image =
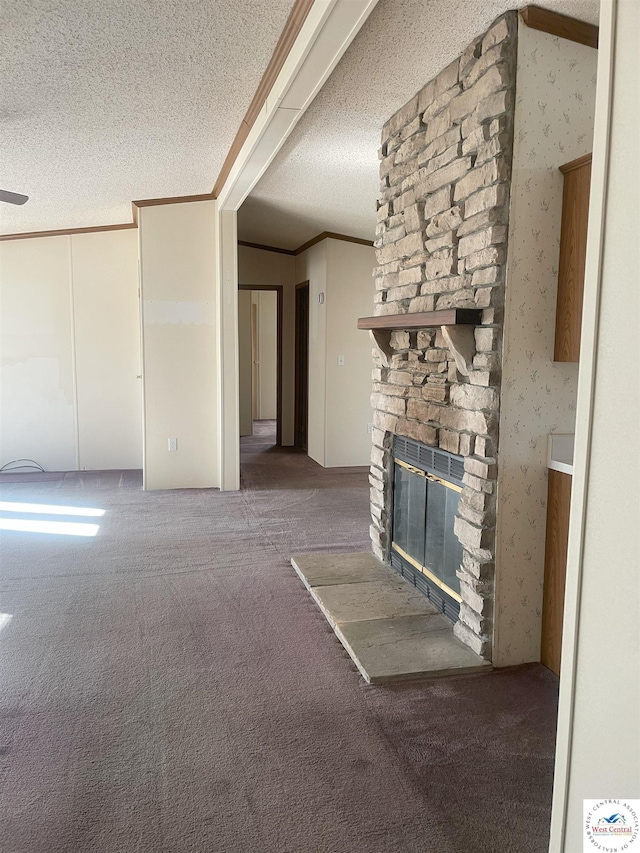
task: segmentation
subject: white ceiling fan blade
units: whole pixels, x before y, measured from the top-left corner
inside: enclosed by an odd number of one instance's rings
[[[28,196],[4,190],[0,190],[0,201],[9,203],[17,205],[22,205],[28,201]]]

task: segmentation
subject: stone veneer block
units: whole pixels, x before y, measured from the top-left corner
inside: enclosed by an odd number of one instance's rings
[[[402,578],[389,570],[386,578],[382,580],[358,583],[317,586],[310,589],[312,595],[332,627],[339,623],[406,616],[429,615],[437,612],[427,598]]]
[[[359,552],[344,554],[323,553],[308,553],[291,557],[292,566],[307,588],[330,585],[358,583],[387,580],[390,572],[369,552]]]
[[[490,664],[480,658],[454,636],[451,624],[440,614],[423,616],[412,616],[338,624],[335,629],[336,634],[368,682],[375,683],[392,680],[449,675],[491,670]]]

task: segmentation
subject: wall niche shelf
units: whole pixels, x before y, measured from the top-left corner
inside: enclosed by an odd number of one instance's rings
[[[357,325],[358,330],[412,330],[444,326],[467,325],[479,325],[481,321],[481,310],[477,309],[457,308],[449,308],[427,312],[408,313],[358,318]]]
[[[396,331],[407,331],[440,327],[447,346],[454,357],[459,372],[467,377],[472,369],[472,363],[475,352],[474,326],[481,324],[481,309],[450,308],[432,311],[359,318],[356,327],[361,330],[368,330],[373,342],[380,352],[384,366],[389,366],[394,352],[390,344],[391,332]]]

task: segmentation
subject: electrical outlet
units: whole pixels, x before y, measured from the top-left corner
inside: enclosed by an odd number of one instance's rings
[[[368,434],[372,434],[374,425],[373,423],[368,423],[367,428]]]
[[[177,446],[177,438],[169,438],[168,441],[168,450],[171,451],[177,451],[178,447]]]

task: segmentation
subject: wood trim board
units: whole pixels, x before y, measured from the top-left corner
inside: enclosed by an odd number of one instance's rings
[[[0,235],[0,241],[97,232],[115,230],[133,229],[138,227],[138,209],[143,207],[168,204],[185,203],[200,201],[213,200],[214,196],[209,194],[202,195],[138,200],[132,202],[133,221],[129,223],[35,232],[30,232]],[[373,246],[373,242],[365,239],[332,232],[322,232],[311,240],[295,249],[288,249],[240,240],[237,245],[294,256],[327,238],[345,241],[369,246]]]
[[[284,254],[292,256],[296,254],[295,250],[284,249],[267,245],[250,242],[248,241],[238,240],[238,246],[244,246],[244,247]]]
[[[573,170],[578,169],[587,164],[591,164],[592,160],[592,154],[591,152],[573,160],[560,166],[559,165],[559,170],[564,174]]]
[[[419,329],[447,325],[479,325],[481,320],[481,309],[474,309],[451,308],[433,311],[358,318],[357,328],[361,330],[374,330],[378,329],[397,330]]]
[[[599,29],[596,25],[534,5],[528,5],[521,9],[520,13],[526,25],[532,28],[594,48],[598,48]]]
[[[327,238],[355,243],[373,247],[373,242],[363,238],[359,238],[333,232],[323,231],[315,237],[300,246],[294,250],[294,254],[298,255],[314,245]]]
[[[131,202],[132,206],[136,208],[169,204],[186,203],[211,200],[215,198],[211,192],[204,194],[200,194],[187,196],[169,197],[144,199],[140,200],[135,200]]]
[[[213,188],[212,193],[214,197],[218,196],[228,176],[239,153],[251,130],[262,107],[279,74],[304,23],[313,5],[314,0],[296,0],[269,62],[247,111],[242,121]]]
[[[159,206],[161,205],[185,203],[214,200],[213,194],[200,194],[198,195],[169,197],[135,200],[131,202],[132,208],[132,216],[134,227],[138,227],[138,210],[143,207]]]
[[[109,231],[116,231],[137,228],[137,222],[99,226],[95,226],[67,229],[52,230],[48,231],[29,232],[0,235],[0,241],[5,241],[35,238],[61,236]]]
[[[261,250],[285,254],[294,256],[298,255],[325,239],[334,239],[373,247],[373,242],[365,239],[337,233],[324,231],[305,243],[294,249],[288,249],[240,240],[238,240],[238,245]]]

